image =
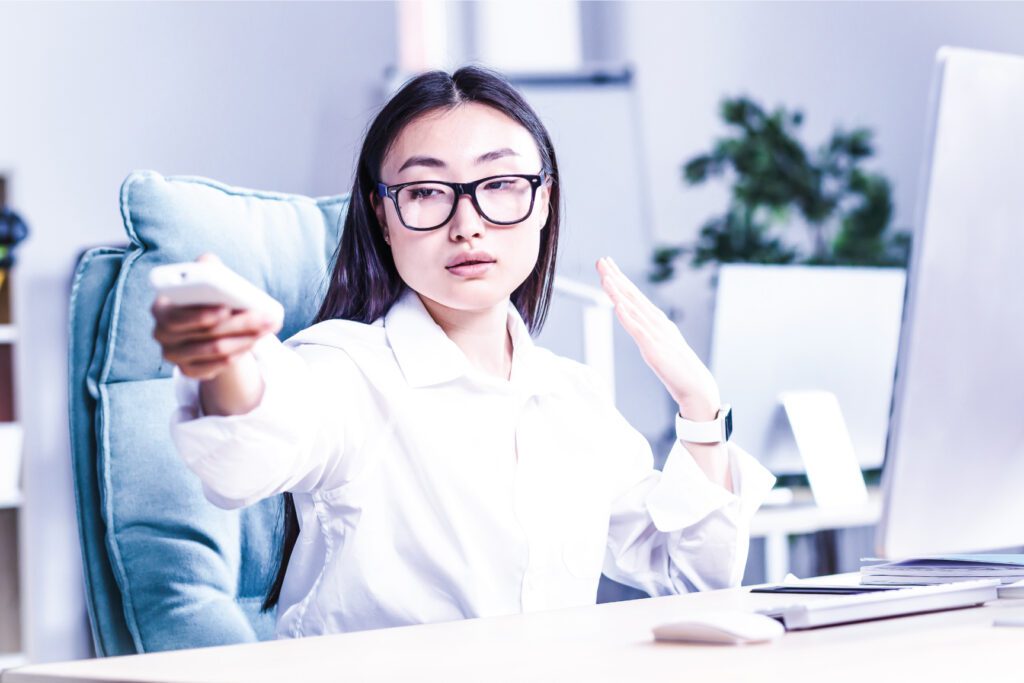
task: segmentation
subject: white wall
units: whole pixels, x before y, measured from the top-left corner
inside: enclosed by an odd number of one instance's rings
[[[909,227],[912,221],[924,140],[923,132],[934,53],[943,44],[1024,54],[1024,3],[841,2],[798,3],[623,2],[621,8],[626,36],[622,55],[636,67],[653,200],[654,235],[664,242],[693,242],[703,221],[725,208],[725,189],[686,188],[681,179],[681,165],[695,154],[708,150],[714,137],[725,132],[718,119],[717,104],[724,95],[748,94],[769,107],[781,104],[804,109],[804,139],[817,146],[835,126],[869,126],[876,131],[877,155],[872,165],[887,174],[894,183],[895,225]],[[685,311],[681,327],[695,350],[707,359],[713,299],[706,273],[696,273],[687,267],[670,289],[671,304]]]
[[[386,66],[394,63],[396,48],[393,3],[353,2],[349,3],[156,3],[64,4],[0,3],[0,70],[0,171],[10,176],[8,201],[28,220],[33,233],[19,254],[16,312],[22,329],[18,361],[19,415],[25,426],[27,507],[24,511],[28,646],[33,661],[86,657],[89,652],[71,488],[66,408],[66,314],[69,279],[76,255],[86,246],[125,242],[118,209],[119,182],[133,169],[152,168],[167,174],[198,174],[245,186],[313,194],[347,191],[361,134],[381,96],[378,90]]]

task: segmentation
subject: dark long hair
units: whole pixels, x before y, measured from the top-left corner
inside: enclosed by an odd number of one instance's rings
[[[531,333],[539,332],[547,315],[553,285],[560,221],[560,196],[556,156],[550,137],[537,115],[510,83],[497,72],[478,66],[466,66],[451,74],[441,71],[426,72],[411,79],[386,103],[371,123],[361,149],[349,205],[327,292],[314,323],[332,319],[345,319],[369,324],[385,314],[399,297],[404,287],[381,229],[370,196],[375,194],[383,160],[397,137],[407,124],[426,113],[471,102],[490,106],[522,125],[532,136],[538,148],[544,170],[552,176],[548,220],[541,233],[538,257],[533,271],[510,297]],[[285,493],[283,543],[276,577],[261,608],[266,612],[277,603],[290,556],[299,533],[298,520],[291,493]]]

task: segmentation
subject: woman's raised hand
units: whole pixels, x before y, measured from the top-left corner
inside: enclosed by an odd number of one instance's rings
[[[281,321],[270,320],[258,313],[247,311],[233,311],[226,306],[177,306],[158,296],[151,308],[155,321],[153,336],[161,345],[163,357],[179,367],[184,375],[201,380],[210,380],[216,378],[240,358],[248,353],[259,338],[268,333],[275,333],[281,328]],[[217,260],[213,254],[204,254],[196,260]]]
[[[658,308],[625,276],[611,258],[603,257],[596,264],[603,288],[613,302],[618,319],[637,344],[643,358],[679,405],[681,415],[696,422],[714,420],[721,405],[718,386],[711,373],[690,347],[676,325]]]

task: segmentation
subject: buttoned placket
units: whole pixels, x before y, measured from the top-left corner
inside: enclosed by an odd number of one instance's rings
[[[538,555],[534,548],[536,541],[527,522],[531,498],[530,481],[533,464],[529,448],[522,448],[524,416],[535,396],[520,390],[515,395],[515,445],[516,459],[513,484],[513,512],[525,541],[527,555],[521,582],[520,600],[522,611],[532,611],[539,608],[541,598],[536,580]]]
[[[534,461],[538,450],[529,443],[530,436],[525,428],[531,410],[537,410],[540,397],[544,389],[531,364],[533,347],[525,328],[514,328],[517,337],[514,351],[511,382],[515,398],[516,412],[515,436],[517,457],[514,486],[514,512],[525,537],[528,556],[521,583],[520,604],[523,612],[537,611],[545,608],[546,602],[542,574],[547,569],[543,565],[545,555],[537,550],[537,544],[543,540],[536,537],[537,531],[528,522],[531,510],[536,515],[536,497],[531,484],[537,474],[537,467],[542,464]],[[511,324],[515,326],[517,321],[513,320]],[[525,439],[526,448],[522,447]]]
[[[531,489],[533,480],[542,473],[543,463],[531,461],[531,451],[540,446],[521,448],[524,418],[531,409],[536,410],[539,398],[546,390],[548,379],[539,374],[533,364],[535,349],[529,332],[514,306],[509,305],[508,328],[513,340],[513,355],[510,379],[506,381],[485,374],[473,368],[457,348],[430,319],[428,314],[411,290],[407,290],[386,317],[385,326],[400,365],[412,384],[421,385],[450,380],[461,375],[490,391],[507,395],[509,408],[515,420],[515,461],[513,465],[513,513],[521,531],[522,543],[527,552],[521,585],[521,606],[524,611],[535,611],[546,607],[543,574],[552,569],[543,563],[549,561],[536,547],[545,540],[538,537],[537,527],[543,527],[532,517],[537,515],[536,497]]]
[[[529,518],[528,511],[535,507],[530,485],[536,463],[531,460],[531,448],[520,448],[524,421],[528,411],[536,408],[540,389],[534,385],[533,375],[530,371],[528,341],[523,339],[524,330],[514,330],[515,338],[518,343],[514,348],[510,381],[504,381],[470,371],[469,375],[476,375],[475,379],[497,393],[507,394],[510,419],[514,420],[515,443],[513,450],[515,457],[512,467],[513,477],[512,485],[513,513],[519,527],[523,545],[527,554],[521,581],[520,602],[523,611],[535,611],[544,608],[543,580],[539,577],[544,570],[539,564],[540,554],[534,551],[538,540],[530,530],[525,520]]]

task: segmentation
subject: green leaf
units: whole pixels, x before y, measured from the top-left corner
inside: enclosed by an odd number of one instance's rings
[[[648,276],[649,281],[656,283],[670,280],[674,274],[674,261],[687,251],[686,247],[676,246],[661,246],[655,248],[652,258],[652,269]]]
[[[695,156],[682,166],[684,183],[698,185],[732,170],[729,202],[722,214],[704,222],[694,245],[658,249],[652,257],[655,268],[651,278],[672,278],[674,262],[685,253],[691,255],[691,264],[742,262],[787,263],[798,261],[820,264],[854,263],[879,264],[905,263],[909,250],[909,235],[887,233],[894,212],[890,184],[884,176],[864,169],[862,163],[874,154],[873,132],[864,126],[847,131],[837,127],[811,155],[797,135],[805,117],[802,111],[779,106],[769,113],[749,96],[726,97],[719,103],[719,113],[730,133],[714,140],[709,151]],[[803,256],[785,238],[796,214],[810,227],[815,248],[809,256]]]

